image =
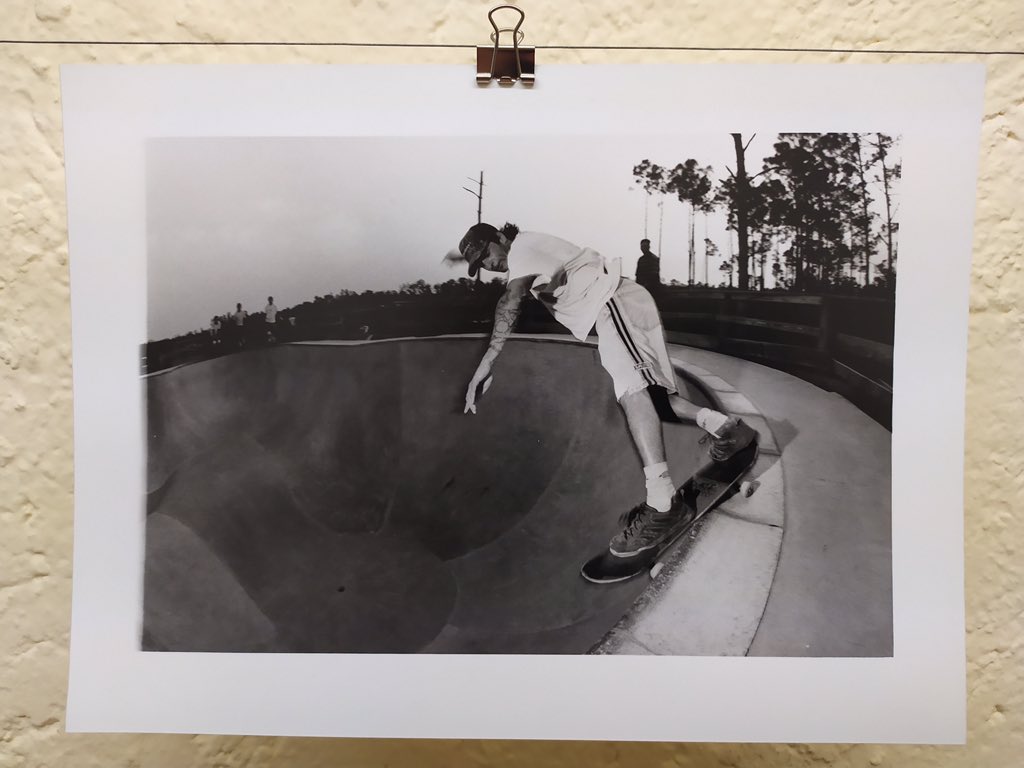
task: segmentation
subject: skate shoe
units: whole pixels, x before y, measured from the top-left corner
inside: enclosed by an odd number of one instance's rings
[[[616,557],[631,557],[659,546],[681,526],[690,523],[697,512],[684,504],[681,496],[677,491],[672,498],[672,504],[668,512],[661,512],[645,503],[639,504],[622,518],[623,529],[609,543],[609,552]]]
[[[719,462],[724,462],[748,446],[757,436],[757,432],[739,418],[730,416],[718,429],[716,433],[708,432],[700,439],[702,444],[710,441],[709,454],[712,459]]]

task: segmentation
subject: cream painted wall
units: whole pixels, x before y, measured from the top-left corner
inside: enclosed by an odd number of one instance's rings
[[[990,56],[981,154],[971,302],[965,500],[969,733],[967,748],[851,746],[804,746],[337,740],[64,734],[62,729],[71,591],[73,472],[70,314],[58,66],[70,62],[135,63],[464,62],[471,77],[473,51],[357,48],[0,45],[0,613],[0,767],[15,766],[174,766],[614,766],[868,766],[1016,766],[1024,763],[1024,454],[1019,445],[1024,434],[1024,310],[1024,276],[1019,259],[1024,236],[1024,152],[1024,56]],[[1016,0],[860,0],[813,2],[809,0],[590,2],[524,2],[528,43],[1024,50],[1024,4]],[[0,39],[183,41],[251,40],[482,43],[489,3],[450,0],[446,2],[222,0],[218,2],[137,0],[1,0]],[[546,62],[701,61],[785,62],[950,60],[942,56],[541,51],[539,77]]]

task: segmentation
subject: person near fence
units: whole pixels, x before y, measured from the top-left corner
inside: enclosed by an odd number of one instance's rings
[[[493,366],[518,319],[523,299],[530,293],[577,338],[583,341],[596,326],[600,359],[613,382],[615,396],[626,417],[628,430],[643,463],[647,498],[623,516],[624,528],[610,541],[609,550],[616,556],[629,557],[657,546],[690,515],[668,470],[661,423],[651,391],[661,389],[677,419],[697,424],[704,432],[712,459],[723,462],[750,444],[757,433],[739,418],[694,404],[679,394],[658,311],[648,289],[621,275],[621,259],[606,258],[596,251],[547,234],[522,231],[507,222],[501,230],[485,222],[471,226],[448,260],[466,262],[470,278],[483,269],[507,274],[506,287],[497,305],[489,344],[466,389],[464,413],[477,413],[477,399],[491,384]]]
[[[635,275],[636,282],[648,290],[652,295],[656,295],[663,286],[660,275],[660,258],[650,250],[650,240],[645,238],[640,241],[641,255],[638,261]]]

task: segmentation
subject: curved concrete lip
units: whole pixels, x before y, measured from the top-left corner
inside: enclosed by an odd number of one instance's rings
[[[696,397],[742,415],[762,432],[762,454],[752,474],[761,486],[750,499],[734,498],[706,518],[676,551],[654,583],[641,576],[626,589],[567,581],[606,533],[564,529],[550,538],[574,551],[544,544],[555,524],[572,525],[572,512],[604,505],[610,495],[585,483],[596,439],[606,466],[621,467],[622,474],[604,478],[624,500],[632,497],[640,463],[627,445],[604,445],[603,434],[619,418],[605,373],[596,365],[578,378],[582,400],[571,405],[568,441],[548,457],[558,462],[559,482],[547,480],[517,524],[476,541],[445,541],[403,512],[413,496],[396,491],[358,523],[340,522],[326,508],[307,516],[305,507],[323,504],[294,482],[295,467],[284,470],[263,432],[246,433],[245,419],[230,421],[254,461],[250,481],[291,488],[276,501],[302,511],[304,534],[289,530],[289,522],[270,523],[263,542],[250,543],[254,551],[291,536],[294,549],[317,549],[303,561],[292,553],[290,568],[277,568],[272,578],[248,565],[232,538],[249,535],[247,525],[266,518],[241,516],[231,530],[198,514],[205,488],[213,487],[212,510],[230,502],[232,482],[217,490],[210,478],[229,471],[230,462],[221,464],[189,408],[161,400],[202,395],[182,383],[206,363],[185,366],[144,376],[157,408],[178,408],[178,416],[162,423],[177,454],[151,442],[150,522],[147,535],[146,635],[143,644],[155,650],[224,650],[477,653],[610,653],[692,655],[745,655],[763,612],[778,559],[783,520],[783,491],[778,451],[768,426],[752,403],[713,373],[674,359],[681,383]],[[480,334],[415,339],[303,342],[218,358],[222,376],[235,365],[264,365],[260,356],[285,354],[293,365],[303,358],[295,349],[376,348],[399,350],[409,371],[441,366],[457,391],[466,375],[451,353],[425,344],[481,341]],[[335,568],[320,585],[322,564],[334,562],[366,552],[370,544],[375,554],[360,567],[387,561],[403,565],[385,579],[387,601],[360,580],[359,572]],[[323,608],[317,631],[331,640],[310,645],[310,630],[291,605],[330,590],[340,578],[349,591]],[[672,466],[679,483],[701,460],[693,448],[696,427],[666,426],[670,453],[685,454]],[[208,607],[229,594],[237,605],[240,593],[252,597],[230,615],[251,625],[248,646],[238,647],[239,626],[222,630],[198,624],[218,621]],[[542,378],[545,368],[534,358],[561,359],[549,343],[519,356],[517,375]],[[200,494],[169,481],[183,472],[190,454],[201,455]],[[403,567],[419,575],[417,605],[411,609],[395,594],[402,591]],[[573,594],[531,602],[529,589],[561,579]],[[409,420],[425,395],[405,380],[397,394]],[[596,345],[556,336],[515,336],[513,342],[550,342],[588,349],[596,362]],[[192,561],[191,574],[208,574],[200,586],[174,570],[174,558],[184,554],[210,562]],[[522,541],[532,542],[529,568],[516,555]],[[290,589],[274,582],[288,579],[297,567],[306,571]],[[205,614],[180,617],[190,610],[188,600],[205,604]],[[502,396],[491,390],[482,406],[496,406]],[[408,426],[403,423],[392,439],[408,440]],[[275,379],[274,398],[291,385]],[[182,590],[167,593],[177,577],[186,582]],[[565,418],[553,407],[545,418]],[[273,429],[287,429],[279,414]],[[509,383],[531,381],[508,375]],[[215,582],[224,594],[211,594]],[[372,449],[386,450],[387,439]]]

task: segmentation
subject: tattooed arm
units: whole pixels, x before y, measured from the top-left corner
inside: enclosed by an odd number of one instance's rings
[[[491,367],[514,329],[520,313],[522,301],[533,281],[534,276],[515,278],[509,282],[495,309],[494,324],[489,345],[467,389],[464,412],[476,413],[476,401],[478,389],[483,383],[483,391],[490,387],[491,379]]]

